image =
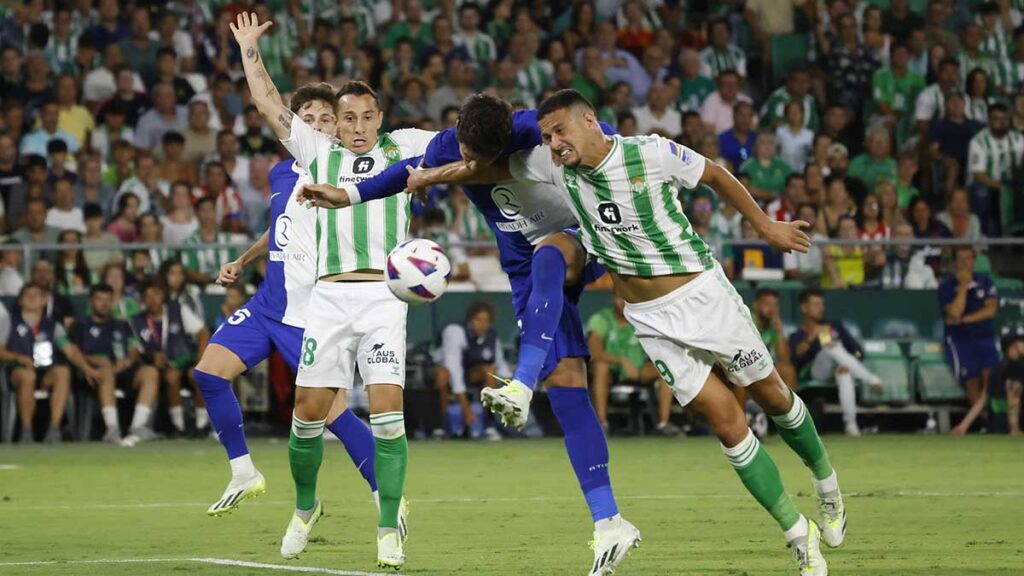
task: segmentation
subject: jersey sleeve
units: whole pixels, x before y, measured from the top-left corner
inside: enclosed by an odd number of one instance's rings
[[[401,149],[403,159],[414,156],[422,156],[426,151],[428,146],[438,133],[436,132],[417,129],[400,129],[390,133],[391,136]]]
[[[58,322],[54,326],[54,343],[60,348],[66,348],[71,342],[68,336],[67,332],[62,324]]]
[[[986,275],[979,275],[978,280],[985,294],[984,299],[998,298],[998,291],[994,282],[990,276]]]
[[[452,163],[463,159],[459,147],[454,128],[450,128],[439,133],[430,140],[423,154],[423,167],[437,167]]]
[[[187,334],[194,335],[203,330],[205,326],[202,320],[187,306],[180,306],[181,316],[183,327]]]
[[[664,176],[674,184],[687,189],[694,189],[699,183],[704,173],[706,162],[704,156],[684,146],[664,138],[660,138],[659,149]]]
[[[326,135],[315,130],[298,117],[293,115],[289,137],[280,141],[301,167],[308,169],[317,157],[317,153],[320,146],[330,144],[331,138]]]
[[[928,90],[922,90],[918,95],[915,102],[914,116],[915,120],[922,121],[930,121],[934,117],[936,110],[936,103]]]
[[[515,179],[526,182],[542,183],[554,185],[554,180],[556,168],[552,159],[550,149],[544,146],[537,146],[532,149],[518,152],[509,156],[509,168],[512,175]]]
[[[396,195],[404,191],[407,187],[408,177],[407,167],[417,167],[423,159],[423,155],[405,159],[393,164],[377,175],[354,186],[350,185],[344,185],[351,195],[352,187],[357,192],[358,200],[352,195],[352,204],[363,203]]]
[[[968,173],[982,172],[986,171],[987,158],[985,152],[979,142],[979,139],[976,137],[971,139],[968,148]]]

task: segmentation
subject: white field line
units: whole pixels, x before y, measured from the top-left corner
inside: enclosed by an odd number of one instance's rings
[[[153,503],[99,504],[85,504],[14,506],[0,504],[0,511],[40,511],[113,510],[176,509],[207,508],[208,502],[160,502]],[[1024,491],[966,491],[962,492],[944,491],[899,491],[893,492],[880,491],[864,493],[853,492],[843,494],[848,498],[955,498],[976,497],[1017,498],[1024,497]],[[510,503],[553,502],[570,502],[579,500],[580,496],[568,496],[500,497],[458,497],[414,498],[409,501],[414,504],[468,504],[501,502]],[[746,500],[751,497],[738,489],[735,493],[723,494],[677,494],[655,495],[633,495],[617,496],[617,500],[654,501],[725,500]],[[294,500],[260,500],[256,502],[267,505],[283,505],[292,504]],[[799,497],[796,493],[791,497]]]
[[[327,568],[279,565],[228,559],[214,558],[144,558],[130,559],[105,559],[61,561],[40,561],[8,562],[0,563],[0,568],[9,567],[22,567],[64,565],[115,564],[182,563],[186,562],[245,568],[298,573],[325,574],[339,576],[393,576],[393,574],[363,572],[359,571],[336,570]]]

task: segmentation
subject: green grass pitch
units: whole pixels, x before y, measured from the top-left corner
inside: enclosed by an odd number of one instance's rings
[[[328,442],[319,491],[327,510],[305,555],[289,563],[278,556],[279,541],[291,514],[293,496],[284,441],[257,441],[252,444],[255,461],[268,479],[268,493],[222,518],[206,517],[205,508],[219,496],[229,475],[222,450],[213,441],[174,441],[123,449],[99,444],[44,447],[0,446],[0,575],[100,574],[107,576],[136,574],[243,575],[304,573],[260,567],[199,563],[188,558],[218,558],[263,564],[330,569],[319,573],[380,573],[375,566],[375,510],[366,488],[338,442]],[[1003,437],[876,436],[862,439],[826,438],[843,487],[850,516],[847,543],[842,549],[826,552],[832,575],[960,576],[1024,574],[1024,540],[1021,528],[1024,470],[1024,441]],[[584,575],[591,564],[591,522],[559,440],[495,442],[412,442],[407,490],[412,506],[406,575]],[[797,573],[777,527],[745,492],[712,439],[613,439],[611,473],[622,513],[642,530],[643,543],[618,570],[617,575],[791,575]],[[814,511],[810,477],[794,455],[775,437],[766,443],[800,509]],[[165,559],[145,564],[82,561]]]

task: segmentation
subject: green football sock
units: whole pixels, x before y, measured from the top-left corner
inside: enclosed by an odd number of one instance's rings
[[[371,427],[375,440],[375,456],[374,469],[378,487],[380,508],[379,527],[397,529],[399,525],[398,519],[401,500],[404,490],[408,458],[408,445],[404,427],[404,414],[400,412],[389,412],[378,414],[372,414],[370,418]]]
[[[323,433],[325,422],[321,420],[317,422],[305,422],[293,416],[293,423],[288,445],[289,461],[294,483],[296,488],[296,510],[310,510],[316,505],[316,489],[318,472],[323,458]]]
[[[827,452],[817,431],[813,420],[808,412],[804,403],[797,394],[792,393],[792,407],[786,414],[772,417],[780,436],[784,441],[803,461],[811,471],[816,480],[822,480],[832,475],[833,471]]]
[[[747,437],[733,448],[721,447],[746,488],[777,522],[784,531],[789,530],[800,520],[801,515],[785,491],[780,474],[774,462],[751,431],[748,431]]]

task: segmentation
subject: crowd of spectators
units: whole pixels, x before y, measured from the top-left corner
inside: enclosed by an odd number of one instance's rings
[[[122,321],[141,313],[148,288],[158,283],[168,299],[194,306],[221,266],[266,228],[270,167],[285,155],[251,104],[240,57],[228,25],[239,11],[253,11],[274,26],[260,41],[269,74],[285,94],[310,81],[365,80],[382,95],[386,128],[444,129],[455,124],[459,104],[473,92],[494,93],[520,108],[533,107],[558,88],[576,88],[595,103],[601,117],[624,135],[658,133],[674,139],[729,167],[775,219],[809,221],[814,239],[969,239],[1018,234],[1024,206],[1019,194],[1024,153],[1024,5],[1016,0],[888,0],[733,0],[712,3],[698,0],[554,0],[547,2],[444,0],[171,0],[1,0],[0,5],[0,235],[0,296],[24,298],[27,286],[45,289],[52,299],[88,294],[94,285],[110,284]],[[783,257],[757,243],[753,229],[709,190],[680,191],[691,224],[711,243],[732,279],[789,279],[824,288],[870,287],[934,289],[952,266],[951,251],[936,247],[830,245]],[[416,207],[414,231],[448,246],[457,285],[470,289],[501,288],[491,231],[458,187],[432,189],[428,204]],[[643,376],[648,366],[615,362],[601,369]],[[596,334],[615,335],[616,317],[610,315]],[[171,286],[158,273],[169,268],[180,271]],[[795,57],[787,46],[807,47]]]

